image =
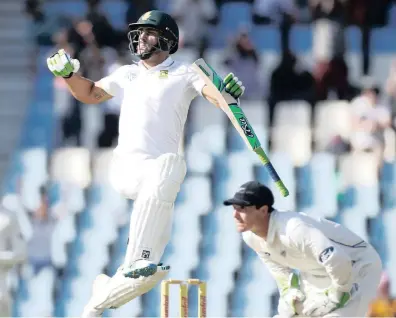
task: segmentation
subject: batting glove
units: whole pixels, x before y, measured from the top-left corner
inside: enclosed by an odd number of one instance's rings
[[[279,301],[278,308],[278,312],[279,316],[284,317],[292,317],[297,314],[296,305],[297,302],[303,302],[305,299],[305,295],[299,289],[299,278],[297,274],[293,273],[289,276],[289,281],[286,285],[286,287],[282,289]]]
[[[64,49],[60,49],[59,51],[47,59],[47,64],[50,71],[56,76],[66,78],[70,78],[74,73],[78,71],[80,67],[80,63],[77,59],[73,59],[66,53]]]
[[[226,92],[230,94],[233,98],[237,99],[241,97],[245,91],[245,87],[241,84],[243,83],[232,73],[230,73],[224,78],[223,82],[225,89]]]
[[[305,316],[316,317],[322,317],[327,314],[337,309],[345,306],[351,299],[355,295],[358,290],[358,285],[354,284],[350,292],[342,292],[333,287],[331,287],[323,292],[314,295],[305,301],[303,305],[303,310],[302,314]]]

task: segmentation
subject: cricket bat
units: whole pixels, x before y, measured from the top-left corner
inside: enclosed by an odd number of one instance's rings
[[[213,68],[202,59],[199,59],[192,64],[192,68],[202,77],[209,88],[213,90],[213,94],[217,101],[218,105],[226,114],[248,147],[257,154],[281,193],[285,197],[289,196],[289,192],[280,178],[269,159],[262,147],[258,138],[243,111],[240,107],[237,100],[236,100],[224,90],[223,79],[217,74]]]

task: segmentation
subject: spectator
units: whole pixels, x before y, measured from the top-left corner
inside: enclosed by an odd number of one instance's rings
[[[346,24],[346,0],[336,0],[332,1],[324,0],[310,0],[309,3],[313,21],[312,25],[313,29],[313,58],[315,63],[314,76],[316,82],[317,96],[317,100],[326,100],[330,90],[334,90],[339,99],[349,99],[350,89],[348,81],[348,68],[344,59],[345,45],[345,38],[344,31]]]
[[[253,6],[253,22],[256,24],[263,25],[274,24],[278,25],[280,30],[281,36],[281,46],[282,54],[289,50],[289,37],[291,26],[297,19],[297,15],[298,9],[293,0],[255,0]]]
[[[383,272],[380,283],[377,290],[377,298],[372,303],[367,314],[368,317],[396,317],[396,301],[391,297],[390,292],[390,281],[388,275]]]
[[[380,104],[379,99],[379,89],[370,78],[365,78],[364,81],[362,94],[351,101],[351,110],[352,130],[350,140],[352,149],[358,151],[373,152],[377,154],[380,160],[382,160],[383,152],[385,147],[384,130],[390,126],[391,121],[390,112],[388,108]]]
[[[198,55],[203,56],[208,44],[208,24],[215,22],[217,15],[217,10],[213,0],[207,0],[203,1],[195,0],[173,0],[172,5],[171,12],[173,16],[178,24],[180,30],[182,46],[197,48],[199,51]]]
[[[292,52],[288,51],[283,55],[279,65],[274,70],[271,76],[270,83],[270,95],[268,101],[270,112],[270,121],[273,123],[274,110],[277,103],[281,101],[298,100],[304,100],[314,105],[314,79],[310,72],[299,63],[296,57]]]
[[[247,99],[257,99],[263,96],[262,91],[263,90],[260,84],[259,67],[260,62],[258,54],[253,44],[246,31],[241,31],[237,36],[233,47],[224,61],[225,65],[229,68],[229,71],[238,74],[238,78],[244,83],[246,90],[242,98]]]
[[[32,219],[33,232],[28,244],[28,256],[29,262],[33,269],[34,274],[39,273],[44,267],[52,266],[51,245],[51,239],[56,220],[50,215],[47,189],[44,186],[40,188],[40,193],[41,197],[40,204],[37,210],[33,212],[31,217]]]

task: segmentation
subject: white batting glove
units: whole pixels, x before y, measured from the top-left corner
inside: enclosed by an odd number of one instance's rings
[[[297,313],[296,306],[297,302],[301,302],[301,303],[305,300],[305,296],[303,292],[299,290],[299,279],[298,274],[292,273],[289,278],[289,282],[287,283],[287,287],[282,290],[281,293],[278,305],[278,312],[279,316],[284,317],[294,317]]]
[[[69,54],[66,53],[64,49],[60,49],[59,51],[47,59],[47,65],[49,69],[55,76],[59,76],[65,78],[69,78],[80,69],[80,62],[76,59],[72,59]]]
[[[358,291],[358,285],[354,284],[350,292],[342,292],[333,287],[331,287],[323,292],[311,296],[304,302],[303,306],[303,310],[302,314],[305,316],[314,317],[322,317],[327,314],[337,309],[345,306]]]

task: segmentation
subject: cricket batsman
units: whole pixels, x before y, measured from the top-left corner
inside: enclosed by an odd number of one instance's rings
[[[115,96],[123,96],[120,116],[118,145],[115,150],[109,178],[113,187],[128,198],[134,200],[134,207],[131,215],[129,239],[124,263],[113,277],[99,275],[94,282],[92,296],[84,310],[82,317],[93,317],[100,316],[106,308],[116,308],[147,292],[166,276],[170,268],[159,263],[165,248],[170,241],[174,203],[186,174],[186,161],[178,151],[190,105],[193,99],[200,95],[216,105],[216,99],[196,72],[187,64],[176,61],[170,56],[178,50],[179,32],[177,24],[171,16],[163,12],[154,10],[146,13],[135,23],[130,24],[128,34],[130,51],[141,60],[137,63],[123,66],[96,83],[77,74],[79,62],[71,58],[64,50],[60,50],[47,60],[48,67],[53,74],[64,78],[73,96],[84,104],[97,104],[106,101]],[[225,91],[237,99],[242,95],[245,89],[237,78],[231,73],[224,78]]]
[[[325,219],[311,217],[303,213],[277,211],[273,208],[274,198],[270,189],[256,181],[251,181],[242,185],[232,198],[223,202],[225,206],[233,205],[236,226],[246,244],[254,250],[273,276],[277,283],[280,295],[278,307],[278,317],[292,317],[296,316],[315,317],[364,317],[369,307],[370,302],[375,298],[382,271],[382,264],[379,256],[373,247],[358,236],[343,226]]]
[[[9,271],[16,265],[24,262],[27,257],[27,245],[21,233],[18,221],[13,213],[1,206],[0,207],[0,317],[12,317],[12,299],[9,290],[7,280]]]

